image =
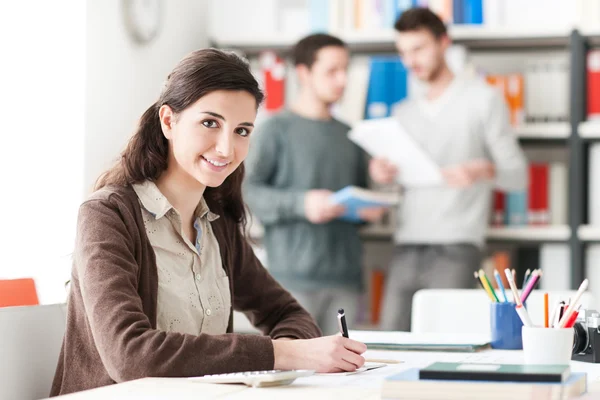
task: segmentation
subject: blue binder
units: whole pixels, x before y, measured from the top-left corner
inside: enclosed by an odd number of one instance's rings
[[[463,0],[464,6],[463,4],[464,10],[464,23],[469,24],[483,24],[483,3],[482,5],[483,0]]]

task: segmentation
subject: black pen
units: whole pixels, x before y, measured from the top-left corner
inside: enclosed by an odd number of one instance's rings
[[[345,315],[344,309],[339,309],[337,319],[338,317],[338,323],[340,332],[344,338],[349,338],[348,330]]]

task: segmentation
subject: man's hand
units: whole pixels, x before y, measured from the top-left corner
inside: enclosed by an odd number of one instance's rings
[[[345,212],[345,208],[343,206],[334,204],[331,201],[332,191],[319,189],[317,190],[311,190],[306,193],[304,201],[304,208],[306,217],[311,223],[318,224],[326,223],[341,216]]]
[[[361,220],[374,223],[380,221],[386,213],[387,208],[383,207],[371,207],[367,208],[359,209],[358,214]]]
[[[381,158],[372,158],[369,164],[369,172],[371,179],[377,183],[382,184],[388,184],[393,183],[395,179],[398,174],[398,170],[392,163],[385,159]]]
[[[476,159],[459,165],[443,168],[442,173],[448,185],[459,188],[468,187],[480,180],[492,180],[495,176],[495,168],[494,164],[487,160],[481,159]]]

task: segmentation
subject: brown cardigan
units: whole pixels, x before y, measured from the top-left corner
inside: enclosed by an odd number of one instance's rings
[[[275,363],[271,339],[286,337],[302,339],[317,337],[321,334],[312,317],[275,281],[258,261],[237,224],[225,215],[211,223],[219,244],[224,268],[229,277],[233,309],[245,312],[251,322],[269,336],[232,334],[233,320],[231,312],[227,334],[217,335],[201,334],[197,336],[156,330],[158,277],[154,252],[146,234],[138,198],[131,187],[110,187],[97,192],[80,207],[65,336],[50,396],[69,393],[144,377],[184,377],[227,372],[272,369]]]

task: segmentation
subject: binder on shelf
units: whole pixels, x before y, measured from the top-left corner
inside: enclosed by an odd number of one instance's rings
[[[330,12],[330,8],[328,2],[320,0],[309,0],[310,29],[314,33],[325,33],[329,31],[330,18],[329,14]]]
[[[527,205],[527,191],[514,191],[507,194],[507,210],[508,224],[516,226],[526,225],[528,220],[527,213],[528,206]]]
[[[393,107],[397,106],[408,94],[408,72],[399,57],[371,57],[369,84],[367,92],[367,96],[366,119],[371,119],[389,117],[393,111]]]
[[[600,119],[600,50],[590,50],[587,55],[587,115],[588,119]]]
[[[510,115],[510,121],[512,126],[517,126],[522,124],[525,122],[524,99],[524,78],[522,74],[509,74],[506,78],[505,91],[505,95]]]
[[[483,24],[483,7],[482,0],[463,0],[463,11],[464,13],[463,20],[465,24]]]
[[[493,210],[492,225],[497,226],[503,226],[506,222],[506,196],[504,192],[497,190],[493,191]]]
[[[264,108],[269,113],[273,113],[281,110],[285,104],[285,75],[286,69],[284,60],[271,51],[266,51],[261,53],[260,58],[260,67],[263,75],[264,83],[265,99]]]
[[[528,204],[528,222],[533,225],[548,224],[550,220],[550,215],[548,205],[548,164],[541,164],[533,163],[529,165],[529,181]]]
[[[589,184],[588,195],[588,220],[591,225],[600,226],[600,143],[591,143],[589,147],[588,168],[588,180]]]
[[[370,119],[387,117],[390,115],[389,82],[387,78],[391,75],[388,73],[389,67],[388,59],[383,57],[372,57],[370,65],[370,75],[367,96],[366,119]]]
[[[549,201],[550,217],[550,223],[553,225],[565,225],[568,223],[567,214],[567,206],[568,180],[566,163],[556,162],[550,165]]]

